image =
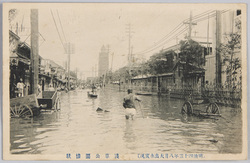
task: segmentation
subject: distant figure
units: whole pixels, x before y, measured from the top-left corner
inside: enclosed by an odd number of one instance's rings
[[[49,91],[55,91],[54,86],[53,88],[52,84],[50,84],[48,90]]]
[[[17,84],[18,93],[18,97],[23,97],[24,95],[24,91],[25,83],[24,85],[23,81],[21,77],[20,80]]]
[[[38,96],[38,98],[42,98],[42,88],[40,83],[39,83],[37,88],[38,90],[37,98]]]
[[[65,91],[67,93],[69,91],[67,87],[66,86]]]
[[[123,106],[125,109],[125,115],[126,119],[129,119],[130,115],[132,120],[133,120],[133,118],[136,113],[135,101],[141,102],[141,101],[137,96],[133,95],[133,93],[132,89],[128,89],[128,96],[127,94],[124,98]]]
[[[96,94],[96,87],[93,83],[92,88],[92,93],[95,94]]]

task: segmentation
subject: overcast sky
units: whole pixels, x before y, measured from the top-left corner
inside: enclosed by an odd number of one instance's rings
[[[116,69],[127,64],[128,44],[128,37],[126,32],[127,24],[131,24],[132,32],[131,44],[133,47],[133,53],[137,53],[153,46],[177,26],[184,20],[189,18],[191,9],[194,17],[195,16],[210,10],[218,9],[222,10],[229,7],[215,7],[211,5],[197,5],[191,4],[187,5],[173,4],[125,4],[121,3],[111,4],[112,3],[100,4],[94,3],[92,4],[68,4],[59,6],[59,4],[39,5],[39,32],[41,33],[39,54],[44,58],[52,59],[59,64],[63,65],[67,58],[58,34],[51,12],[53,13],[60,34],[62,38],[63,42],[70,42],[75,45],[75,53],[71,55],[71,71],[77,67],[79,71],[83,72],[85,77],[92,75],[92,67],[98,64],[98,58],[102,45],[110,45],[110,54],[114,53],[113,69]],[[20,38],[30,44],[29,33],[30,35],[30,5],[15,7],[19,11],[16,17],[11,24],[22,24],[26,28],[24,32],[19,32]],[[208,21],[204,20],[193,27],[193,34],[197,30],[196,36],[203,37],[207,37],[207,27]],[[160,50],[176,43],[176,39],[174,38],[170,41],[162,44],[150,52],[135,56],[147,58]],[[178,36],[178,40],[182,39],[187,32],[185,32]],[[60,20],[62,25],[66,40],[65,41],[60,22]],[[212,19],[209,24],[212,26]],[[179,31],[185,28],[185,24],[184,26]],[[60,18],[59,22],[58,14]]]

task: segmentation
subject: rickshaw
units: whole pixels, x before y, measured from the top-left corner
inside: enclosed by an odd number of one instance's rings
[[[38,115],[39,115],[41,110],[59,110],[61,106],[60,105],[60,99],[59,99],[57,91],[44,91],[42,92],[42,96],[41,98],[37,98],[36,94],[33,94],[22,97],[18,97],[10,99],[10,117],[13,118],[21,118],[32,117]]]

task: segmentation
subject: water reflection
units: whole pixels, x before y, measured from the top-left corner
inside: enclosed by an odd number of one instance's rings
[[[137,138],[134,132],[133,125],[134,121],[127,120],[125,126],[124,134],[123,138],[125,142],[126,146],[126,148],[128,148],[130,150],[135,150],[136,148],[136,144]]]
[[[98,91],[98,99],[87,98],[87,90],[78,90],[67,93],[63,92],[60,94],[61,102],[61,110],[56,112],[43,112],[40,116],[29,119],[22,119],[14,118],[10,120],[11,132],[10,130],[11,153],[16,154],[21,154],[25,153],[32,154],[60,154],[69,152],[82,153],[101,153],[105,152],[116,153],[135,154],[148,152],[153,153],[159,152],[206,153],[240,153],[242,145],[241,134],[242,136],[242,127],[241,114],[238,110],[227,107],[221,107],[221,111],[222,117],[215,119],[205,119],[194,116],[183,116],[180,112],[183,101],[181,100],[171,99],[167,97],[149,96],[139,96],[143,100],[141,109],[144,115],[144,119],[140,110],[137,110],[137,114],[135,120],[126,120],[124,114],[124,109],[122,106],[122,100],[126,93],[106,89]],[[110,112],[96,112],[97,106]]]

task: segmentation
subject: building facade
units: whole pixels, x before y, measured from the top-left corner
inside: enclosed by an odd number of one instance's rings
[[[101,77],[105,75],[109,70],[109,48],[104,46],[105,45],[103,45],[99,54],[99,58],[98,69],[98,77]]]
[[[206,70],[205,77],[206,83],[211,84],[215,84],[216,82],[216,54],[218,51],[218,44],[226,44],[231,34],[236,33],[242,31],[238,31],[237,27],[237,23],[242,20],[241,19],[241,11],[239,10],[229,10],[231,11],[224,12],[220,12],[212,21],[213,32],[212,35],[212,47],[213,51],[210,52],[206,57],[206,64],[205,68]],[[223,63],[223,53],[220,53],[220,57],[221,69],[222,73],[221,74],[221,84],[223,84],[227,83],[231,80],[238,82],[241,80],[238,74],[237,78],[233,73],[233,75],[229,75],[226,71],[226,67],[229,66]],[[240,50],[233,52],[238,54],[235,55],[240,58],[240,62],[241,60],[241,55]]]
[[[18,93],[17,87],[17,83],[22,80],[25,86],[23,93],[24,96],[28,95],[32,93],[31,86],[31,80],[32,82],[31,73],[31,55],[30,57],[31,49],[27,43],[20,41],[20,37],[17,34],[10,30],[9,33],[9,53],[10,61],[9,65],[10,67],[9,82],[10,94],[10,98],[16,98]],[[54,89],[60,90],[64,90],[67,80],[66,71],[64,68],[53,61],[48,59],[43,59],[40,55],[39,57],[39,83],[43,91],[48,89],[50,85],[54,87]],[[70,77],[70,81],[71,85],[75,85],[77,77],[75,73],[71,72]]]

